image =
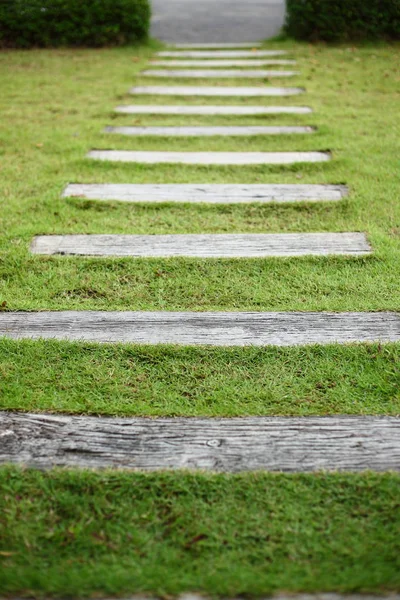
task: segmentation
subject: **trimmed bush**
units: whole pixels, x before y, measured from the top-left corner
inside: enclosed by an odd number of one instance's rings
[[[147,38],[150,21],[150,9],[149,0],[0,0],[0,46],[23,48],[33,47],[88,46],[93,47],[109,45],[119,45],[138,42]]]
[[[286,34],[298,40],[337,42],[383,39],[392,40],[400,39],[400,0],[287,0],[287,15],[285,27]]]

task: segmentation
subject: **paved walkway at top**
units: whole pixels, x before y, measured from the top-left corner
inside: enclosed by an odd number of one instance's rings
[[[262,40],[278,34],[284,22],[285,6],[285,0],[152,0],[153,15],[151,32],[152,36],[167,42],[175,43],[186,42],[190,43],[203,42],[245,42]]]

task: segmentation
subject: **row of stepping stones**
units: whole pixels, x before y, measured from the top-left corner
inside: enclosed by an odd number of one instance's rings
[[[1,413],[0,428],[7,432],[0,454],[0,462],[18,462],[42,468],[53,465],[138,468],[142,469],[191,468],[231,471],[263,469],[283,471],[398,469],[400,464],[400,432],[397,419],[389,417],[340,417],[221,419],[118,419]],[[396,313],[174,312],[49,311],[25,313],[0,313],[0,334],[15,339],[55,338],[59,340],[219,346],[288,346],[314,343],[400,341],[400,318]],[[365,234],[358,232],[337,233],[153,235],[41,235],[32,240],[31,252],[41,255],[164,257],[184,256],[208,258],[322,255],[367,255],[372,251]],[[349,193],[346,186],[285,184],[79,184],[69,184],[63,193],[64,198],[76,196],[98,201],[211,203],[216,204],[290,202],[338,202]],[[237,51],[211,45],[160,52],[143,76],[193,78],[250,77],[292,77],[296,71],[239,70],[234,68],[295,65],[295,61],[279,58],[285,52],[247,49],[250,44]],[[156,164],[167,163],[211,165],[287,164],[330,161],[332,156],[324,152],[158,152],[91,150],[88,159]],[[210,127],[107,127],[106,132],[136,136],[201,136],[313,134],[313,127],[250,126]],[[205,106],[135,105],[116,107],[116,114],[235,115],[306,114],[313,112],[309,106]],[[269,87],[136,86],[129,91],[136,95],[228,97],[295,96],[305,93],[302,88]],[[172,452],[165,438],[174,440]],[[207,67],[199,72],[195,67]]]

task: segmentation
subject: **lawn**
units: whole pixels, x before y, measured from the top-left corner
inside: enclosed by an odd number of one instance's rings
[[[399,496],[400,478],[394,475],[302,475],[294,476],[255,474],[241,476],[174,474],[83,473],[54,471],[50,474],[7,468],[0,471],[0,484],[5,494],[0,501],[0,526],[2,530],[0,587],[2,594],[20,593],[33,598],[43,594],[64,597],[76,597],[147,592],[165,597],[190,590],[204,592],[214,596],[258,596],[280,590],[371,592],[395,590],[400,588]]]
[[[219,103],[311,105],[315,114],[254,117],[197,117],[113,115],[114,106],[133,103],[216,103],[216,99],[130,96],[126,92],[134,83],[167,85],[171,82],[137,76],[155,49],[62,50],[0,53],[3,122],[1,199],[0,304],[7,310],[138,310],[371,311],[400,310],[400,218],[398,157],[400,80],[399,46],[329,47],[274,42],[298,60],[299,77],[268,82],[276,85],[305,86],[308,94],[283,98],[220,98]],[[120,414],[293,414],[315,412],[400,413],[397,350],[392,346],[377,354],[363,347],[313,349],[302,354],[302,368],[296,370],[299,351],[186,350],[160,352],[158,348],[132,349],[128,363],[121,359],[126,349],[89,348],[76,345],[0,341],[1,407]],[[29,255],[29,244],[35,234],[68,233],[126,233],[277,232],[366,231],[375,253],[367,257],[306,257],[291,259],[109,259],[77,257],[46,257]],[[61,194],[67,182],[318,183],[347,183],[351,194],[343,202],[278,205],[156,205],[94,202],[80,198],[62,199]],[[203,167],[171,165],[108,164],[84,159],[90,148],[190,150],[332,150],[331,163],[288,166]],[[309,124],[319,128],[315,135],[265,136],[246,138],[133,138],[101,133],[108,124],[187,124],[250,123]],[[326,392],[327,371],[332,367],[331,357],[336,356],[334,388]],[[187,375],[200,367],[201,379]],[[243,80],[223,80],[223,84],[243,84]],[[126,373],[126,386],[114,372]],[[202,85],[203,81],[187,81],[187,85]],[[162,361],[162,371],[150,366]],[[263,81],[251,80],[249,85],[263,85]],[[234,379],[223,377],[227,367]],[[142,374],[147,369],[150,381]]]
[[[1,137],[0,300],[2,310],[105,310],[400,311],[400,175],[398,162],[400,125],[400,46],[327,47],[275,41],[267,46],[290,50],[302,74],[292,79],[246,80],[245,85],[306,86],[307,94],[283,98],[176,98],[127,95],[131,85],[202,85],[210,82],[145,78],[138,75],[155,48],[0,52],[2,130]],[[79,597],[148,593],[166,597],[190,590],[218,596],[261,596],[278,590],[297,591],[380,592],[400,589],[399,502],[400,480],[397,474],[242,475],[99,473],[58,470],[44,473],[7,467],[0,468],[0,591],[1,595]],[[0,346],[0,409],[128,416],[361,415],[400,415],[400,345],[356,345],[298,348],[189,348],[85,344],[51,341],[1,341]],[[113,259],[31,256],[28,248],[34,235],[59,233],[155,233],[294,232],[365,231],[375,252],[367,257],[230,260],[164,259]],[[101,203],[80,198],[64,199],[60,195],[67,183],[344,183],[351,193],[343,202],[276,205],[198,205]],[[331,163],[292,166],[210,167],[163,165],[108,164],[84,159],[90,148],[150,150],[279,151],[331,150]],[[317,133],[305,136],[233,138],[132,138],[101,133],[106,125],[172,125],[195,124],[293,124],[317,126]],[[197,117],[114,115],[113,108],[122,104],[228,104],[312,106],[315,114],[253,117]],[[239,80],[223,80],[223,85],[245,84]]]

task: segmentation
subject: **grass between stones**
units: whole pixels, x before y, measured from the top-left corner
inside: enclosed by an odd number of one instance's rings
[[[340,414],[381,415],[400,415],[400,344],[290,348],[194,348],[122,346],[116,347],[46,341],[24,341],[0,340],[0,355],[1,405],[3,409],[118,416],[200,416],[213,417],[279,415],[296,416]]]
[[[56,471],[47,474],[5,467],[0,472],[1,495],[0,527],[2,531],[0,590],[5,594],[16,593],[31,597],[40,594],[63,597],[82,597],[101,594],[155,593],[164,596],[194,590],[217,596],[261,595],[279,590],[370,592],[397,590],[400,584],[399,539],[400,513],[398,509],[400,476],[386,474],[293,476],[258,474],[234,476],[175,473],[155,475]]]
[[[280,98],[278,104],[313,106],[315,114],[232,117],[117,115],[112,112],[120,104],[216,104],[215,98],[134,97],[127,94],[128,88],[145,80],[136,76],[153,52],[150,48],[100,50],[4,52],[0,57],[3,86],[2,105],[4,120],[1,193],[3,205],[1,216],[0,304],[10,310],[271,310],[364,311],[399,310],[400,250],[397,153],[399,126],[399,46],[336,48],[276,43],[296,58],[302,74],[293,83],[308,88],[305,96]],[[106,384],[89,356],[106,356],[104,375],[121,369],[119,350],[92,349],[86,352],[78,345],[1,342],[1,364],[12,365],[20,374],[10,389],[9,370],[1,368],[3,391],[0,406],[31,410],[41,404],[42,410],[73,409],[53,374],[57,356],[68,356],[69,394],[84,373],[93,378],[87,397],[99,400],[95,407],[90,400],[87,410],[119,414],[117,398],[122,395],[125,405],[120,414],[159,414],[190,414],[202,414],[211,392],[213,408],[208,414],[282,414],[282,395],[278,381],[283,377],[286,398],[309,398],[298,377],[291,386],[290,362],[298,355],[289,349],[278,374],[267,354],[256,354],[265,368],[254,384],[252,370],[238,368],[238,391],[250,380],[248,393],[258,399],[251,409],[238,392],[234,408],[230,405],[233,391],[230,379],[222,377],[230,354],[218,354],[221,376],[216,394],[214,351],[206,350],[202,359],[208,392],[196,383],[196,405],[186,402],[182,386],[189,386],[178,377],[176,387],[154,375],[150,393],[143,382],[122,390],[117,376]],[[172,233],[241,233],[308,232],[316,231],[366,231],[373,248],[372,257],[334,257],[282,259],[106,259],[32,256],[27,248],[36,234],[101,233],[163,234]],[[60,198],[66,183],[348,183],[351,195],[339,203],[304,203],[300,205],[198,205],[102,203],[78,198]],[[89,148],[212,151],[299,151],[332,150],[334,159],[329,163],[283,167],[207,167],[97,163],[84,158]],[[129,139],[102,133],[105,125],[184,125],[248,125],[252,124],[313,125],[319,128],[313,136],[190,139]],[[350,352],[362,369],[357,374],[346,360],[341,361],[337,382],[348,390],[335,408],[321,400],[317,410],[322,414],[333,410],[387,412],[373,393],[357,394],[349,381],[358,381],[365,369],[374,371],[374,381],[391,388],[393,364],[383,353],[384,370],[376,368],[364,347],[349,349],[323,349],[323,354]],[[220,98],[218,104],[277,105],[277,98]],[[181,350],[186,372],[198,368],[199,352]],[[42,366],[40,379],[32,376],[34,347]],[[146,349],[147,361],[159,361],[159,349]],[[165,368],[174,372],[174,352],[166,353]],[[323,368],[315,373],[314,386],[323,380]],[[246,362],[249,350],[241,349],[236,355]],[[219,85],[244,85],[239,78]],[[167,386],[175,400],[169,408]],[[395,413],[398,397],[387,410]],[[166,396],[160,405],[149,400]],[[354,395],[358,397],[358,409],[352,404]],[[87,402],[80,392],[80,402]]]
[[[187,125],[187,117],[113,114],[115,106],[123,104],[216,104],[216,98],[133,97],[125,93],[133,84],[160,84],[159,80],[135,78],[152,53],[151,49],[1,52],[3,130],[2,137],[0,304],[6,310],[80,309],[85,310],[400,310],[400,205],[398,201],[399,46],[330,48],[280,43],[275,47],[290,50],[302,74],[289,84],[307,87],[308,95],[282,98],[219,98],[218,105],[312,105],[315,114],[253,117],[190,117],[190,125],[312,125],[319,128],[313,136],[239,139],[125,139],[101,133],[106,125]],[[4,467],[0,470],[1,594],[81,596],[143,592],[166,595],[195,589],[214,595],[260,595],[275,591],[386,591],[400,588],[398,521],[399,476],[392,474],[293,476],[254,474],[236,477],[176,474],[80,473],[57,471],[46,474]],[[113,415],[188,416],[371,414],[400,414],[399,345],[362,345],[280,349],[215,349],[119,346],[0,340],[0,407],[4,409]],[[266,232],[366,231],[373,246],[373,257],[251,260],[101,259],[31,256],[27,249],[37,234],[99,233],[265,233]],[[202,206],[107,203],[60,197],[66,183],[348,183],[351,193],[343,202],[335,204]],[[180,151],[333,151],[331,163],[282,167],[204,167],[94,163],[83,158],[90,148]],[[284,79],[251,84],[287,85]],[[223,85],[244,85],[241,79],[218,82]]]

